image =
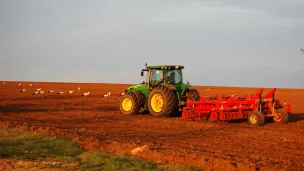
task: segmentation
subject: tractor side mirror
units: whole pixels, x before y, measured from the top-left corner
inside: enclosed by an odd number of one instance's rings
[[[144,75],[143,71],[141,71],[141,77],[145,76]]]

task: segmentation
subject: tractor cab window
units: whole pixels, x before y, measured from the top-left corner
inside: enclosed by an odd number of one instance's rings
[[[181,84],[182,82],[182,74],[181,70],[167,70],[167,82],[170,84]]]
[[[163,81],[163,70],[152,70],[151,73],[151,83],[154,84],[160,81]]]

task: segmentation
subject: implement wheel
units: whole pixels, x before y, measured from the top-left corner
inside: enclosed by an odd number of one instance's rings
[[[128,93],[124,95],[120,98],[120,110],[123,114],[130,115],[136,114],[138,113],[140,108],[139,101],[135,94],[133,93]]]
[[[273,119],[274,122],[277,123],[284,124],[282,123],[287,123],[288,121],[288,115],[287,111],[281,108],[280,109],[276,109],[277,114]]]
[[[169,90],[167,87],[163,86],[157,86],[159,87],[155,87],[150,93],[148,97],[148,108],[150,113],[154,116],[170,116],[174,114],[176,110],[178,102],[177,96],[175,95],[174,91]]]
[[[255,111],[251,112],[248,116],[248,122],[253,125],[256,125],[260,126],[264,125],[265,120],[264,115],[260,112]]]

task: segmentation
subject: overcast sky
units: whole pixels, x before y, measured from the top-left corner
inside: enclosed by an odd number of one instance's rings
[[[304,54],[300,50],[304,45],[304,0],[203,0],[93,0],[87,1],[81,0],[0,0],[0,80],[57,81],[82,82],[138,83],[142,81],[139,73],[147,61],[149,65],[164,64],[178,64],[185,65],[184,80],[196,85],[242,86],[257,87],[289,87],[304,88]]]

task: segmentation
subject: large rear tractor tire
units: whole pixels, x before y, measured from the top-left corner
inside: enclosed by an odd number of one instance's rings
[[[276,124],[277,123],[283,124],[288,122],[288,115],[287,111],[281,108],[280,109],[276,109],[277,114],[278,115],[274,117],[273,120]]]
[[[135,94],[136,93],[127,93],[120,98],[120,104],[119,102],[120,111],[124,114],[129,115],[133,115],[139,113],[140,107],[139,101]]]
[[[260,126],[264,125],[265,120],[264,116],[261,112],[255,111],[251,112],[248,116],[248,122],[253,125],[256,125]]]
[[[165,116],[166,117],[171,116],[175,113],[178,103],[178,99],[175,93],[164,86],[157,86],[151,91],[148,97],[148,108],[151,115],[159,117],[161,116]]]
[[[188,91],[187,92],[188,100],[193,101],[199,101],[200,100],[200,96],[198,91],[196,90],[190,90]]]

